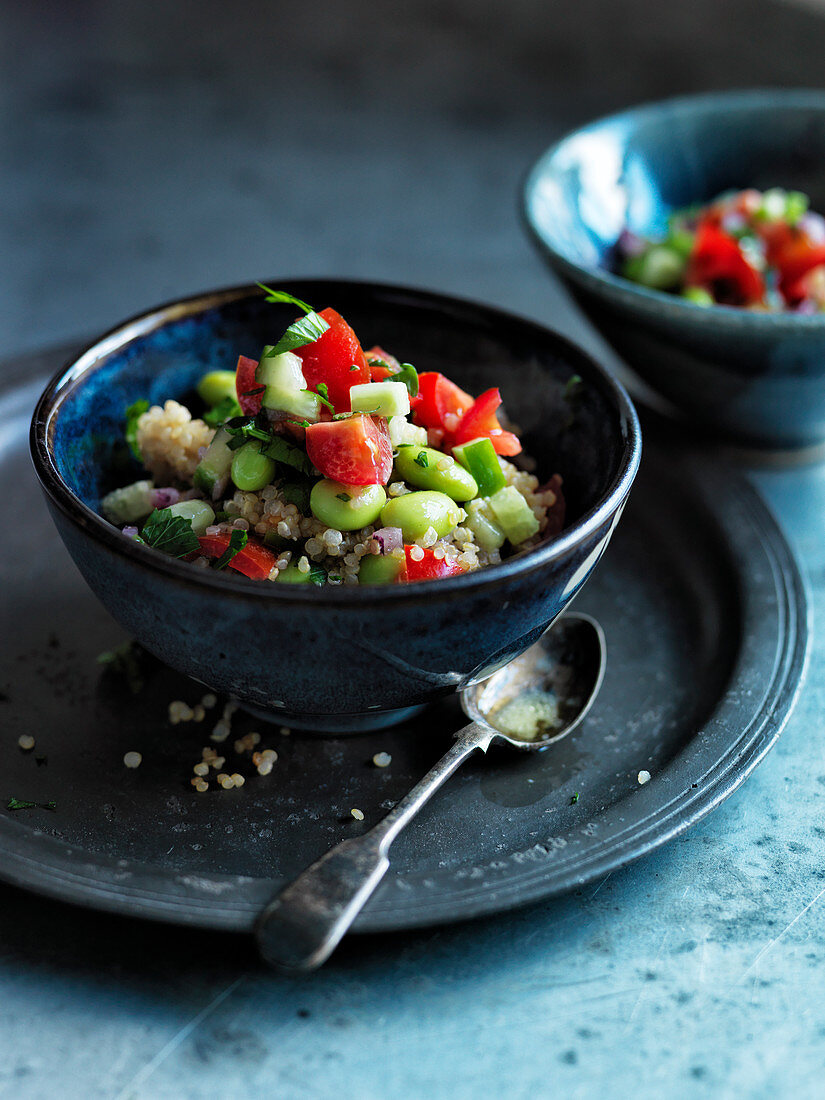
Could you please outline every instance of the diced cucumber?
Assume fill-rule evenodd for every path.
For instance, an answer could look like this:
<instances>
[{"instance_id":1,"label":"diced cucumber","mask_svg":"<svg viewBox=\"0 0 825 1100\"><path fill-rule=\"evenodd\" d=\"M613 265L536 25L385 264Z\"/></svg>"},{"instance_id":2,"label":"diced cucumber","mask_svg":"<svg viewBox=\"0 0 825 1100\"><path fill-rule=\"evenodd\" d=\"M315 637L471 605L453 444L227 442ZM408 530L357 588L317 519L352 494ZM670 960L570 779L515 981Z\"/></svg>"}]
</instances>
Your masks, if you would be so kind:
<instances>
[{"instance_id":1,"label":"diced cucumber","mask_svg":"<svg viewBox=\"0 0 825 1100\"><path fill-rule=\"evenodd\" d=\"M407 444L417 446L428 446L428 435L426 429L413 424L403 416L391 416L388 421L388 428L391 442L394 448Z\"/></svg>"},{"instance_id":2,"label":"diced cucumber","mask_svg":"<svg viewBox=\"0 0 825 1100\"><path fill-rule=\"evenodd\" d=\"M402 553L397 556L393 554L386 555L366 555L361 559L358 577L359 584L386 584L393 583L398 580L399 576L405 567L405 558Z\"/></svg>"},{"instance_id":3,"label":"diced cucumber","mask_svg":"<svg viewBox=\"0 0 825 1100\"><path fill-rule=\"evenodd\" d=\"M506 481L497 455L490 439L482 436L453 448L453 455L472 475L477 483L480 497L488 497L506 486Z\"/></svg>"},{"instance_id":4,"label":"diced cucumber","mask_svg":"<svg viewBox=\"0 0 825 1100\"><path fill-rule=\"evenodd\" d=\"M194 533L199 536L205 535L206 528L215 523L215 512L207 502L199 500L191 500L189 501L181 501L169 507L169 511L174 515L182 517L190 522Z\"/></svg>"},{"instance_id":5,"label":"diced cucumber","mask_svg":"<svg viewBox=\"0 0 825 1100\"><path fill-rule=\"evenodd\" d=\"M266 346L263 351L256 373L256 380L266 387L262 397L263 407L288 413L299 419L315 422L320 419L322 403L318 394L308 392L302 369L302 360L292 352L273 354L273 346Z\"/></svg>"},{"instance_id":6,"label":"diced cucumber","mask_svg":"<svg viewBox=\"0 0 825 1100\"><path fill-rule=\"evenodd\" d=\"M115 524L127 524L144 518L152 512L153 508L151 494L154 487L153 482L149 480L142 480L115 490L103 497L100 503L101 510L106 519Z\"/></svg>"},{"instance_id":7,"label":"diced cucumber","mask_svg":"<svg viewBox=\"0 0 825 1100\"><path fill-rule=\"evenodd\" d=\"M507 486L498 491L489 498L490 507L496 520L512 544L519 544L537 533L539 529L539 522L526 500L514 486Z\"/></svg>"},{"instance_id":8,"label":"diced cucumber","mask_svg":"<svg viewBox=\"0 0 825 1100\"><path fill-rule=\"evenodd\" d=\"M488 552L500 549L506 540L505 532L493 518L489 511L489 505L485 501L477 500L466 505L467 517L463 524L473 532L477 544L483 550Z\"/></svg>"},{"instance_id":9,"label":"diced cucumber","mask_svg":"<svg viewBox=\"0 0 825 1100\"><path fill-rule=\"evenodd\" d=\"M353 412L371 413L387 417L409 415L410 409L409 390L404 382L386 381L364 383L352 386L350 390L351 407Z\"/></svg>"},{"instance_id":10,"label":"diced cucumber","mask_svg":"<svg viewBox=\"0 0 825 1100\"><path fill-rule=\"evenodd\" d=\"M277 579L278 582L294 584L311 583L318 585L326 584L326 575L324 570L319 566L315 564L311 564L309 571L303 572L298 568L298 564L293 561L288 564L285 569L279 571Z\"/></svg>"},{"instance_id":11,"label":"diced cucumber","mask_svg":"<svg viewBox=\"0 0 825 1100\"><path fill-rule=\"evenodd\" d=\"M215 500L220 496L227 484L234 452L229 448L230 434L225 428L218 428L202 460L194 471L193 482L195 487Z\"/></svg>"},{"instance_id":12,"label":"diced cucumber","mask_svg":"<svg viewBox=\"0 0 825 1100\"><path fill-rule=\"evenodd\" d=\"M676 286L683 277L687 261L675 251L665 245L655 245L645 252L641 259L637 277L638 281L649 288L666 290Z\"/></svg>"}]
</instances>

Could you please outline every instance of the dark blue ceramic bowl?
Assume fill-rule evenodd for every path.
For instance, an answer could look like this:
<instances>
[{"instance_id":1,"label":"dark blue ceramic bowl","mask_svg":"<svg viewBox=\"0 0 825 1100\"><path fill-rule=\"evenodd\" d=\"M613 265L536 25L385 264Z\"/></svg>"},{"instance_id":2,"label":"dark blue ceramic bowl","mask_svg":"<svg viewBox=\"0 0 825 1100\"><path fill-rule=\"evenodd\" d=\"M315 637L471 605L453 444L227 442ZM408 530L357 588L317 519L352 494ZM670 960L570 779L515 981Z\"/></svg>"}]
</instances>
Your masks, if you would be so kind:
<instances>
[{"instance_id":1,"label":"dark blue ceramic bowl","mask_svg":"<svg viewBox=\"0 0 825 1100\"><path fill-rule=\"evenodd\" d=\"M632 109L592 124L564 138L545 153L529 173L524 190L524 214L535 243L550 265L561 275L594 324L644 380L697 423L742 442L768 448L805 447L825 440L825 315L759 314L727 307L703 308L683 299L636 285L610 272L611 253L623 226L646 236L662 231L670 210L713 198L727 189L779 187L803 190L812 197L812 208L825 213L825 91L764 90L682 98Z\"/></svg>"},{"instance_id":2,"label":"dark blue ceramic bowl","mask_svg":"<svg viewBox=\"0 0 825 1100\"><path fill-rule=\"evenodd\" d=\"M605 370L553 331L491 308L416 290L350 282L274 280L317 306L334 305L368 344L378 343L427 370L442 370L473 393L500 384L509 414L522 427L526 451L537 459L539 474L563 473L571 523L559 538L497 566L463 576L405 586L324 588L272 585L190 566L127 539L97 514L99 499L112 486L114 466L121 460L124 409L140 397L156 403L186 394L206 369L233 366L239 354L253 356L294 318L294 308L268 306L254 286L225 290L170 304L133 319L99 340L54 378L39 401L32 424L31 453L55 523L81 573L112 615L149 650L173 667L289 725L335 731L356 731L391 724L414 708L486 676L530 645L579 590L607 545L637 471L641 446L637 417L625 392ZM119 475L120 483L138 477L138 466ZM572 375L580 375L583 384L567 387Z\"/></svg>"}]
</instances>

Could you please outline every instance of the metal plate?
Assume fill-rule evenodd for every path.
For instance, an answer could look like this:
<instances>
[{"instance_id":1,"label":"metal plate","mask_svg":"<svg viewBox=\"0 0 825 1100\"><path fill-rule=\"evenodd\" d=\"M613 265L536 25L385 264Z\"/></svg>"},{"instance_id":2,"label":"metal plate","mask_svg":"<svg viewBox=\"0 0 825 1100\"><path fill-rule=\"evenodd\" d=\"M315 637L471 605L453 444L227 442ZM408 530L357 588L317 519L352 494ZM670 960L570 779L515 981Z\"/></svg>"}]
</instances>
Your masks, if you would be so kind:
<instances>
[{"instance_id":1,"label":"metal plate","mask_svg":"<svg viewBox=\"0 0 825 1100\"><path fill-rule=\"evenodd\" d=\"M806 590L788 545L755 490L724 466L711 468L695 458L649 448L629 505L609 552L575 606L598 617L608 638L608 668L601 695L582 728L542 754L523 755L495 749L457 774L393 847L393 869L357 922L360 931L413 927L478 916L564 892L639 857L695 823L737 787L774 743L787 717L803 675L808 634ZM26 438L31 408L55 356L5 371L0 394L0 468L6 519L2 529L0 642L0 878L44 894L101 909L210 928L245 930L276 889L338 840L368 827L434 762L463 718L454 699L389 732L339 739L286 735L238 712L227 748L227 768L250 776L241 789L195 794L189 782L217 713L204 723L168 724L168 702L179 698L195 704L204 689L156 663L145 662L142 691L97 663L96 656L123 641L123 635L83 584L54 533L30 468ZM280 757L271 775L263 779L233 754L233 739L255 728ZM6 810L10 797L57 804L55 809ZM143 753L142 766L128 771L122 757L131 749ZM36 750L23 754L16 742L26 732L36 737ZM370 760L378 750L391 753L392 765L380 770ZM272 660L288 640L272 638ZM642 787L636 778L642 769L653 777ZM349 814L354 806L364 811L363 824Z\"/></svg>"}]
</instances>

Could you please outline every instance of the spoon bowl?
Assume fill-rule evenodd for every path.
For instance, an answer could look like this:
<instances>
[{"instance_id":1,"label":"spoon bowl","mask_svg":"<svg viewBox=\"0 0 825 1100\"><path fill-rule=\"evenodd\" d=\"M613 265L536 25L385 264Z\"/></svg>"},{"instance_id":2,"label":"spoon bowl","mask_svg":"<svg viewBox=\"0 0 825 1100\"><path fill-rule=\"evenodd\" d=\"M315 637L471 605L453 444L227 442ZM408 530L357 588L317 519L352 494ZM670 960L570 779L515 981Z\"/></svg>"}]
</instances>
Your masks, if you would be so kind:
<instances>
[{"instance_id":1,"label":"spoon bowl","mask_svg":"<svg viewBox=\"0 0 825 1100\"><path fill-rule=\"evenodd\" d=\"M600 689L606 665L606 643L601 625L594 619L583 614L566 614L547 630L535 644L488 679L461 692L461 705L467 717L478 724L492 727L496 739L522 751L541 750L566 737L583 721ZM507 714L514 714L513 704L522 697L533 699L533 705L526 707L528 724L532 719L533 730L515 729L507 720Z\"/></svg>"},{"instance_id":2,"label":"spoon bowl","mask_svg":"<svg viewBox=\"0 0 825 1100\"><path fill-rule=\"evenodd\" d=\"M343 841L304 871L263 910L254 932L264 960L288 972L315 970L328 958L390 867L388 852L393 840L461 763L478 750L485 752L496 739L521 750L541 750L564 737L582 721L602 684L606 655L604 634L595 620L583 615L565 615L549 627L534 645L486 680L462 693L461 703L471 722L457 733L451 747L423 779L377 824L360 836ZM520 712L532 714L532 726L526 731L523 721L518 730L502 719L527 696L531 705Z\"/></svg>"}]
</instances>

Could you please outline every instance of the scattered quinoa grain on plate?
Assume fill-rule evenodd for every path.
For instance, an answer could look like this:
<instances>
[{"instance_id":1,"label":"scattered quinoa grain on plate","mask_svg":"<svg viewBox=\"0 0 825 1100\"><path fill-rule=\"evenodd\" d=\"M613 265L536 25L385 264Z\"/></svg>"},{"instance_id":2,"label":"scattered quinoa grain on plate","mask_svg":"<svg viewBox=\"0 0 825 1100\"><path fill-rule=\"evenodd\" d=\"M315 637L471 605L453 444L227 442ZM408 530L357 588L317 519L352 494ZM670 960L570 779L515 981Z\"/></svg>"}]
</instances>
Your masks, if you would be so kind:
<instances>
[{"instance_id":1,"label":"scattered quinoa grain on plate","mask_svg":"<svg viewBox=\"0 0 825 1100\"><path fill-rule=\"evenodd\" d=\"M240 355L234 370L211 370L197 385L200 416L170 396L161 407L140 399L126 410L125 438L143 466L143 477L106 495L101 502L101 513L128 537L204 569L234 572L255 580L307 586L400 584L453 576L493 565L558 533L564 525L564 498L558 473L544 484L527 469L518 437L503 422L498 387L472 397L439 371L417 371L377 345L364 352L352 327L331 307L318 312L290 294L262 287L268 301L292 304L303 314L254 359ZM206 695L193 709L179 700L170 706L170 722L202 721L214 698ZM230 712L214 728L212 740L228 737Z\"/></svg>"}]
</instances>

